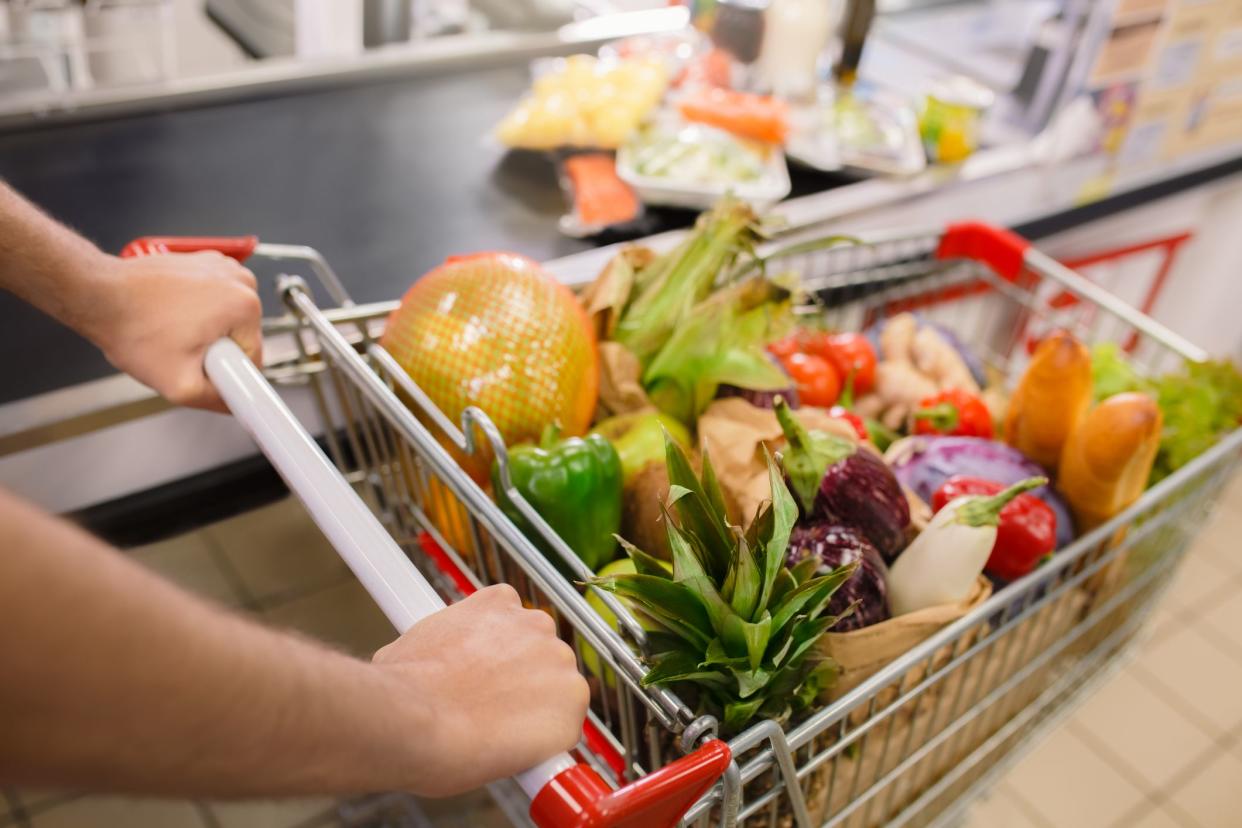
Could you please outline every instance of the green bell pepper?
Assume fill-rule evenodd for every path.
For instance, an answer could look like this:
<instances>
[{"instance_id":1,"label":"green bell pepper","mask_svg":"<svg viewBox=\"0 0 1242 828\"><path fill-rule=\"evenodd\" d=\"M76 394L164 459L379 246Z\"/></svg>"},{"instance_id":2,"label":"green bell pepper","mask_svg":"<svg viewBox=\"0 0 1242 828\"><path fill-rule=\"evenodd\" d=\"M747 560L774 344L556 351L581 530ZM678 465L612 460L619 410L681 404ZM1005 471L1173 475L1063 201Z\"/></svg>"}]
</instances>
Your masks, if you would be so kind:
<instances>
[{"instance_id":1,"label":"green bell pepper","mask_svg":"<svg viewBox=\"0 0 1242 828\"><path fill-rule=\"evenodd\" d=\"M545 428L538 446L529 444L515 446L508 451L511 482L535 510L592 571L597 571L614 557L617 545L614 535L619 531L621 518L622 470L618 453L607 439L597 434L560 440L558 427L550 425ZM492 482L497 501L506 515L559 567L560 558L519 512L500 485L498 464L492 463Z\"/></svg>"}]
</instances>

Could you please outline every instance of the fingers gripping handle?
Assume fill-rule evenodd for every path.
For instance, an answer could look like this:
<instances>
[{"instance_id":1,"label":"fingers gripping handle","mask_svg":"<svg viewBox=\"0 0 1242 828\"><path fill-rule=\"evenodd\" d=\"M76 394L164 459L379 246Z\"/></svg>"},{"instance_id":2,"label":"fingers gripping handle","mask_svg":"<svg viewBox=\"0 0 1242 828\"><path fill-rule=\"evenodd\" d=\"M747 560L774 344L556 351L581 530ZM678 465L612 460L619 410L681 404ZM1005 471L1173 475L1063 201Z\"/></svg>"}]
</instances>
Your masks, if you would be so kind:
<instances>
[{"instance_id":1,"label":"fingers gripping handle","mask_svg":"<svg viewBox=\"0 0 1242 828\"><path fill-rule=\"evenodd\" d=\"M224 338L208 348L204 370L236 418L250 434L390 621L402 632L445 604L333 465L237 344ZM731 760L725 743L713 740L698 751L615 792L594 770L563 753L515 777L532 801L531 817L542 828L601 828L605 826L670 826L717 781Z\"/></svg>"},{"instance_id":2,"label":"fingers gripping handle","mask_svg":"<svg viewBox=\"0 0 1242 828\"><path fill-rule=\"evenodd\" d=\"M167 253L188 253L213 250L243 262L253 253L259 242L258 237L253 235L232 237L153 236L141 237L130 242L123 248L120 254L124 258Z\"/></svg>"},{"instance_id":3,"label":"fingers gripping handle","mask_svg":"<svg viewBox=\"0 0 1242 828\"><path fill-rule=\"evenodd\" d=\"M304 503L310 515L391 622L400 632L445 606L441 599L320 449L236 343L225 338L212 345L206 356L206 372L234 415L249 432L288 485ZM535 793L558 772L576 764L566 755L523 775L524 787L533 786Z\"/></svg>"}]
</instances>

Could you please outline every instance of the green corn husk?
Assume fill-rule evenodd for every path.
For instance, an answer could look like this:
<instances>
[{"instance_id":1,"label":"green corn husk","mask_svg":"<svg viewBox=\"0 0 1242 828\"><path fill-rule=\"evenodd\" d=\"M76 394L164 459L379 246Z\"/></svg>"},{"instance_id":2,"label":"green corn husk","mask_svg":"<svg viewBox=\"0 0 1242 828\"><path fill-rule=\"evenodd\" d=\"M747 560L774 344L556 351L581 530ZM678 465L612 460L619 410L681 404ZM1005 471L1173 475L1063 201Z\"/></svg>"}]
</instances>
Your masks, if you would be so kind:
<instances>
[{"instance_id":1,"label":"green corn husk","mask_svg":"<svg viewBox=\"0 0 1242 828\"><path fill-rule=\"evenodd\" d=\"M642 382L652 400L660 409L686 423L693 423L715 396L720 385L725 384L758 391L778 391L790 387L789 377L774 364L765 351L765 343L778 338L793 324L791 293L766 277L756 276L718 290L698 305L655 355L643 375Z\"/></svg>"},{"instance_id":2,"label":"green corn husk","mask_svg":"<svg viewBox=\"0 0 1242 828\"><path fill-rule=\"evenodd\" d=\"M711 293L721 275L730 271L740 252L752 250L760 234L758 218L750 207L732 197L725 197L712 210L699 216L693 231L675 249L636 273L630 301L622 314L614 334L614 339L629 349L645 367L684 321L689 317L696 305Z\"/></svg>"}]
</instances>

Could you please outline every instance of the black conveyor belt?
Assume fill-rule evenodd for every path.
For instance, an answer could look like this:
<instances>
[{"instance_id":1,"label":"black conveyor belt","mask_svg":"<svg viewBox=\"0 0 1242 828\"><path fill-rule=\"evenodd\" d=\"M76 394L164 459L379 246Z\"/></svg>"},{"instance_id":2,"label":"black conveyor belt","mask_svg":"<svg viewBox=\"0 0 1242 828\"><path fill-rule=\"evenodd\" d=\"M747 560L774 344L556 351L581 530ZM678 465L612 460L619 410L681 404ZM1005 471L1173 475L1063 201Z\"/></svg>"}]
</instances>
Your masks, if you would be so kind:
<instances>
[{"instance_id":1,"label":"black conveyor belt","mask_svg":"<svg viewBox=\"0 0 1242 828\"><path fill-rule=\"evenodd\" d=\"M140 234L224 235L253 233L268 241L312 245L327 257L357 301L397 299L414 278L454 253L508 248L542 260L568 254L589 245L560 235L555 224L564 207L550 159L534 153L507 153L488 138L492 128L530 84L528 66L521 64L424 76L79 124L51 125L0 135L0 176L43 208L112 252ZM107 375L113 370L89 344L6 294L0 293L0 353L22 353L19 370L13 361L0 377L0 404ZM847 178L802 171L794 180L794 195L825 189ZM649 233L690 222L690 212L656 210L639 229ZM279 310L269 281L264 298L268 312Z\"/></svg>"},{"instance_id":2,"label":"black conveyor belt","mask_svg":"<svg viewBox=\"0 0 1242 828\"><path fill-rule=\"evenodd\" d=\"M583 249L588 243L562 237L555 224L564 207L550 160L536 153L506 153L486 136L530 83L526 64L513 65L379 82L85 123L44 126L0 134L0 176L52 214L112 252L139 234L229 235L253 233L268 241L312 245L325 255L358 302L397 299L415 278L453 253L505 248L545 260ZM0 292L0 352L11 356L0 376L0 404L112 374L113 370L92 346L7 294ZM1034 238L1239 171L1242 159L1237 159L1057 214L1017 229ZM822 190L850 181L849 177L792 168L793 197ZM648 233L689 223L692 213L653 210L641 230ZM262 281L267 312L278 312L271 280Z\"/></svg>"},{"instance_id":3,"label":"black conveyor belt","mask_svg":"<svg viewBox=\"0 0 1242 828\"><path fill-rule=\"evenodd\" d=\"M586 245L559 235L555 224L563 206L548 160L534 154L505 154L484 137L530 82L523 65L416 78L82 124L46 127L0 135L0 175L44 209L113 252L134 236L150 234L220 235L254 233L267 241L309 244L321 250L359 302L397 298L415 277L453 253L483 249L513 249L541 260L567 254ZM108 375L112 370L91 346L5 293L0 293L0 352L19 355L0 376L0 403ZM270 283L264 305L276 310Z\"/></svg>"}]
</instances>

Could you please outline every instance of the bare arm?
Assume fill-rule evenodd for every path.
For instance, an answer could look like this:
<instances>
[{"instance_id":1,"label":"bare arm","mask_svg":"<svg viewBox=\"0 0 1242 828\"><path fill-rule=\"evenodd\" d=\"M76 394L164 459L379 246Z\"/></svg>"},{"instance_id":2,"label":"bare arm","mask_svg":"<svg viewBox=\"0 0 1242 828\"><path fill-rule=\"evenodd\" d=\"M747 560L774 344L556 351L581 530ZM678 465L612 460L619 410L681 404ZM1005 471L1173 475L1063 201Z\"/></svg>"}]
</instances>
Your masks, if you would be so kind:
<instances>
[{"instance_id":1,"label":"bare arm","mask_svg":"<svg viewBox=\"0 0 1242 828\"><path fill-rule=\"evenodd\" d=\"M555 638L549 615L522 607L510 587L493 587L425 620L367 664L303 639L261 627L187 595L78 530L0 492L0 652L4 667L0 695L0 784L51 785L163 795L202 796L286 795L402 789L425 795L449 795L516 772L575 742L589 695L569 647Z\"/></svg>"},{"instance_id":2,"label":"bare arm","mask_svg":"<svg viewBox=\"0 0 1242 828\"><path fill-rule=\"evenodd\" d=\"M588 699L587 685L549 615L522 608L513 589L495 586L425 620L379 652L369 664L292 635L271 631L199 600L149 574L106 545L0 491L0 785L27 784L164 795L207 796L282 795L404 789L427 795L448 795L521 770L576 742ZM0 185L0 284L96 343L115 365L180 404L224 408L202 370L205 348L222 336L231 336L258 361L260 308L250 271L218 254L167 255L124 261L103 253Z\"/></svg>"},{"instance_id":3,"label":"bare arm","mask_svg":"<svg viewBox=\"0 0 1242 828\"><path fill-rule=\"evenodd\" d=\"M114 365L178 404L224 411L224 405L202 371L205 348L222 336L232 336L257 363L261 359L260 308L253 275L242 265L218 253L173 254L128 260L105 254L85 239L52 220L0 182L0 289L7 289L95 343Z\"/></svg>"}]
</instances>

